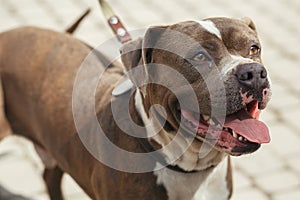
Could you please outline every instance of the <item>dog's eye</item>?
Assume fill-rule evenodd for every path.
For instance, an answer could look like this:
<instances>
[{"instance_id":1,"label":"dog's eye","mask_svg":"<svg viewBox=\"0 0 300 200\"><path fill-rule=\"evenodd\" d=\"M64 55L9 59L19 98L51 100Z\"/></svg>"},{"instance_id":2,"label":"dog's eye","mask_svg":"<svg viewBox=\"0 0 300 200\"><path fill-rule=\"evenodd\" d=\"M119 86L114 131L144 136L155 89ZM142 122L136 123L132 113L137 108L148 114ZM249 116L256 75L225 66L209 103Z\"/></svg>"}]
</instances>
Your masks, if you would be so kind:
<instances>
[{"instance_id":1,"label":"dog's eye","mask_svg":"<svg viewBox=\"0 0 300 200\"><path fill-rule=\"evenodd\" d=\"M206 55L202 53L198 53L198 54L194 56L193 60L199 62L203 62L208 60L206 59L208 59Z\"/></svg>"},{"instance_id":2,"label":"dog's eye","mask_svg":"<svg viewBox=\"0 0 300 200\"><path fill-rule=\"evenodd\" d=\"M256 45L252 45L250 48L250 55L253 56L258 55L260 52L260 48Z\"/></svg>"}]
</instances>

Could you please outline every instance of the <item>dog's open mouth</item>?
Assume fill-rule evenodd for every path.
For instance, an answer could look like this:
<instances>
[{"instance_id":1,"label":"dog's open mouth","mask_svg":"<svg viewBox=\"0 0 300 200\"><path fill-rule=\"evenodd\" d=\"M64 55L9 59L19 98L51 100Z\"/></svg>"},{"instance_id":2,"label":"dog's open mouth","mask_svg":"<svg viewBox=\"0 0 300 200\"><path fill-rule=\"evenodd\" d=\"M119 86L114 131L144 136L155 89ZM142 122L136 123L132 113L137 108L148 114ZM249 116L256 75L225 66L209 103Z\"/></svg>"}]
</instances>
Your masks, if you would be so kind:
<instances>
[{"instance_id":1,"label":"dog's open mouth","mask_svg":"<svg viewBox=\"0 0 300 200\"><path fill-rule=\"evenodd\" d=\"M255 100L247 105L245 108L234 113L226 116L224 120L217 117L211 117L206 115L202 115L188 110L180 110L184 129L190 132L196 133L196 138L202 141L207 142L212 145L217 149L224 152L228 153L232 155L239 155L256 151L260 146L260 144L270 142L270 138L268 129L266 125L262 122L258 120L260 114L260 110L258 107L258 101Z\"/></svg>"}]
</instances>

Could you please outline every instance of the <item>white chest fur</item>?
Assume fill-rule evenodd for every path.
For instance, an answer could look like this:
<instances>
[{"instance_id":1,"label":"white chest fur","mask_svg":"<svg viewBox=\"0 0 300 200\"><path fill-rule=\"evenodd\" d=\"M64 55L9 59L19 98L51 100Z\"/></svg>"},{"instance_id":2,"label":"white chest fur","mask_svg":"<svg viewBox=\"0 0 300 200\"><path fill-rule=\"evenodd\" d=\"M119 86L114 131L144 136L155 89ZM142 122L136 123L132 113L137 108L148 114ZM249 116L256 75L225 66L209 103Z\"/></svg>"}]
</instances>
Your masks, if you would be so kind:
<instances>
[{"instance_id":1,"label":"white chest fur","mask_svg":"<svg viewBox=\"0 0 300 200\"><path fill-rule=\"evenodd\" d=\"M166 168L153 172L157 177L157 184L163 185L166 189L168 194L169 200L227 200L228 198L229 192L227 188L227 184L226 180L228 160L224 159L218 166L212 169L207 170L189 174L177 172Z\"/></svg>"},{"instance_id":2,"label":"white chest fur","mask_svg":"<svg viewBox=\"0 0 300 200\"><path fill-rule=\"evenodd\" d=\"M195 200L227 200L230 193L227 186L227 181L226 176L227 178L228 159L226 157L218 166L214 168L214 170L210 173L208 177L205 181L200 187L197 191L195 195Z\"/></svg>"}]
</instances>

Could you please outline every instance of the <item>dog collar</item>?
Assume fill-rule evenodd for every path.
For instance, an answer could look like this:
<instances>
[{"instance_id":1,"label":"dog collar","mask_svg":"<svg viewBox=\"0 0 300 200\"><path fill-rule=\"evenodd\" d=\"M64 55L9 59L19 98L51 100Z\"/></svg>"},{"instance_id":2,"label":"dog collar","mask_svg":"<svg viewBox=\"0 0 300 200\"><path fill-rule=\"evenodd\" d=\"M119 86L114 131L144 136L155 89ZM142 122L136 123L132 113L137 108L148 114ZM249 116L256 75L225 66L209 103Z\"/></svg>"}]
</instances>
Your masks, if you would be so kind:
<instances>
[{"instance_id":1,"label":"dog collar","mask_svg":"<svg viewBox=\"0 0 300 200\"><path fill-rule=\"evenodd\" d=\"M152 152L153 156L153 158L163 166L165 166L169 169L173 171L179 172L182 173L193 173L200 172L196 170L188 171L187 171L183 169L177 165L172 165L168 164L162 155L154 149L152 145L149 142L147 138L138 138L139 141L142 146L146 152Z\"/></svg>"}]
</instances>

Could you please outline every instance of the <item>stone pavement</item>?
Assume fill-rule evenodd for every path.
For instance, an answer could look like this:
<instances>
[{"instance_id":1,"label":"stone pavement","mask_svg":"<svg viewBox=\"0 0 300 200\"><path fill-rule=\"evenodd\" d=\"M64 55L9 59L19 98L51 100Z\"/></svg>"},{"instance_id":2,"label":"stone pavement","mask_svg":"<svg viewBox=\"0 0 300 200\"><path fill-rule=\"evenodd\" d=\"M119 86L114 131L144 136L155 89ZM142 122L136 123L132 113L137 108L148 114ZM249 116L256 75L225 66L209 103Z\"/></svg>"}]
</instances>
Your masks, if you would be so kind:
<instances>
[{"instance_id":1,"label":"stone pavement","mask_svg":"<svg viewBox=\"0 0 300 200\"><path fill-rule=\"evenodd\" d=\"M199 19L212 16L223 16L238 17L249 16L255 21L263 46L263 56L265 64L268 68L273 84L273 95L272 100L262 117L271 129L272 140L270 144L262 146L260 150L251 155L234 158L234 193L233 200L296 200L300 199L300 90L300 28L299 24L300 12L300 0L255 0L249 1L227 0L129 0L125 1L119 0L110 0L115 10L122 18L129 30L144 28L150 25L168 24L191 19ZM24 1L18 0L0 0L0 31L24 25L34 25L62 31L87 7L93 7L93 12L81 25L75 36L94 46L100 44L111 37L111 32L108 28L98 8L97 0L28 0ZM40 176L43 168L30 143L18 138L9 138L0 143L0 196L10 192L22 195L28 199L42 200L47 198ZM63 186L67 199L89 199L73 181L70 177L65 176Z\"/></svg>"}]
</instances>

